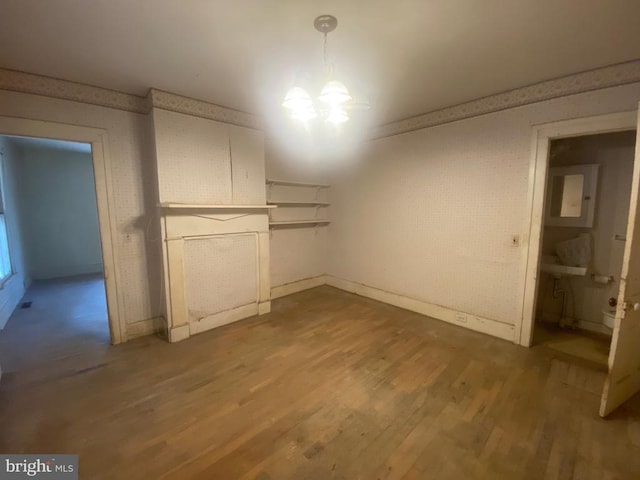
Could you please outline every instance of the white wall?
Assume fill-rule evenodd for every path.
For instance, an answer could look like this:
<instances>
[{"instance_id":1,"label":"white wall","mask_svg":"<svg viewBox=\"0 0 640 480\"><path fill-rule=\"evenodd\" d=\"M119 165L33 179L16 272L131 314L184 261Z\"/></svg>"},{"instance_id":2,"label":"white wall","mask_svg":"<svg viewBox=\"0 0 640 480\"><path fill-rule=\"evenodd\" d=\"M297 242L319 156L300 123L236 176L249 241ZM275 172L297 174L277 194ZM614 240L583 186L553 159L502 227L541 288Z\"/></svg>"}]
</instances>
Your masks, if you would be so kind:
<instances>
[{"instance_id":1,"label":"white wall","mask_svg":"<svg viewBox=\"0 0 640 480\"><path fill-rule=\"evenodd\" d=\"M360 155L332 163L329 218L327 272L333 276L488 319L504 326L521 322L527 211L526 206L532 124L635 109L640 95L640 83L551 100L368 142ZM100 128L107 132L114 203L112 213L116 223L113 239L117 263L118 296L122 314L130 325L161 314L161 264L157 220L158 187L150 116L77 102L0 90L0 115L49 121ZM283 258L272 267L273 285L318 273L320 263L311 262L301 272L291 259L306 258L323 250L320 235L316 249L311 238L281 241L274 232L271 246L274 258ZM323 169L305 159L277 155L267 156L267 177L313 182L323 179ZM525 242L519 246L511 246L511 237L517 233ZM300 255L287 254L289 244L300 248Z\"/></svg>"},{"instance_id":2,"label":"white wall","mask_svg":"<svg viewBox=\"0 0 640 480\"><path fill-rule=\"evenodd\" d=\"M29 276L35 280L103 272L92 157L90 153L86 153L36 147L23 147L21 149L22 173L22 187L19 193L21 206L20 214L24 230L24 244Z\"/></svg>"},{"instance_id":3,"label":"white wall","mask_svg":"<svg viewBox=\"0 0 640 480\"><path fill-rule=\"evenodd\" d=\"M271 228L270 236L271 287L275 288L324 275L327 271L327 233L331 225L315 227ZM296 182L327 184L327 168L322 160L301 152L295 152L288 150L271 138L265 145L266 178ZM269 200L314 200L316 193L315 189L306 188L274 186L266 193ZM315 218L315 208L302 208L282 207L271 213L272 217L279 220ZM331 202L332 190L322 190L318 200ZM318 215L331 219L331 207L324 208Z\"/></svg>"},{"instance_id":4,"label":"white wall","mask_svg":"<svg viewBox=\"0 0 640 480\"><path fill-rule=\"evenodd\" d=\"M582 233L590 233L592 240L592 258L586 277L568 277L561 280L563 288L568 291L565 309L565 314L582 322L580 327L602 330L602 308L608 308L609 297L617 297L625 243L615 239L616 234L624 239L627 227L635 142L635 132L622 132L565 139L552 145L552 157L549 166L562 166L588 164L599 164L594 223L593 228L545 227L543 233L542 255L555 255L555 245L559 242L575 238ZM552 298L552 277L542 274L540 278L536 317L556 322L560 316L561 300ZM606 285L596 283L589 277L592 273L614 277L614 281Z\"/></svg>"},{"instance_id":5,"label":"white wall","mask_svg":"<svg viewBox=\"0 0 640 480\"><path fill-rule=\"evenodd\" d=\"M158 316L161 311L161 259L159 251L160 240L157 234L159 227L155 224L157 208L156 178L154 172L153 145L148 116L105 107L29 94L6 91L0 91L0 115L56 122L104 129L108 137L107 147L110 158L114 205L111 214L115 216L117 230L112 233L117 264L118 300L126 323L130 325Z\"/></svg>"},{"instance_id":6,"label":"white wall","mask_svg":"<svg viewBox=\"0 0 640 480\"><path fill-rule=\"evenodd\" d=\"M343 168L336 168L332 176L332 223L329 232L329 275L424 302L487 319L478 329L490 332L489 322L512 326L522 321L524 262L528 229L527 197L531 147L532 125L613 112L635 110L640 96L640 83L541 102L368 142L359 156L344 160ZM520 246L511 246L513 234L525 241Z\"/></svg>"},{"instance_id":7,"label":"white wall","mask_svg":"<svg viewBox=\"0 0 640 480\"><path fill-rule=\"evenodd\" d=\"M14 275L10 277L0 290L0 330L4 328L6 323L21 299L30 283L30 279L27 273L25 257L23 247L23 227L18 219L17 211L21 207L18 193L20 189L19 181L23 177L18 150L7 138L0 136L0 151L2 155L4 185L5 217L7 228L7 233L11 257L12 268Z\"/></svg>"}]
</instances>

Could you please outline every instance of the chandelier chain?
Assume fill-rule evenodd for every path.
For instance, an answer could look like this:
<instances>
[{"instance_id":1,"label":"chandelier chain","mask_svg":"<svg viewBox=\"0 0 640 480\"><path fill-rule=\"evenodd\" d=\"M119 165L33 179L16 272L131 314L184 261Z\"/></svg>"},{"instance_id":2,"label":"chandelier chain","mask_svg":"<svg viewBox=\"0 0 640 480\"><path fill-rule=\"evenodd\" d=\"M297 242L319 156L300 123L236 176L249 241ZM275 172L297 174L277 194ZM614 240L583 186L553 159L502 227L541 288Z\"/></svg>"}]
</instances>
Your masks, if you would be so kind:
<instances>
[{"instance_id":1,"label":"chandelier chain","mask_svg":"<svg viewBox=\"0 0 640 480\"><path fill-rule=\"evenodd\" d=\"M328 37L327 32L324 32L324 43L323 48L324 64L325 68L327 68L328 62L327 47L328 41Z\"/></svg>"}]
</instances>

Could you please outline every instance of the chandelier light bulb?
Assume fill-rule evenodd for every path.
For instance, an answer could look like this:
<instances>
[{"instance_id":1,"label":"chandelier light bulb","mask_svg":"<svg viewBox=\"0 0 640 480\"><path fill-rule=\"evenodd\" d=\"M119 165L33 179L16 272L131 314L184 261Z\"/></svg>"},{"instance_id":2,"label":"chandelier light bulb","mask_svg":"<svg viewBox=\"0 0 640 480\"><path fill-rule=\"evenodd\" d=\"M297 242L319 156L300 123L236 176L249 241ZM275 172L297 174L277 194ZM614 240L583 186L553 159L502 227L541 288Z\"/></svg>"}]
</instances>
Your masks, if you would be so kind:
<instances>
[{"instance_id":1,"label":"chandelier light bulb","mask_svg":"<svg viewBox=\"0 0 640 480\"><path fill-rule=\"evenodd\" d=\"M299 87L292 87L287 93L282 104L282 106L288 109L292 112L296 112L305 110L309 109L313 109L313 102L310 96L303 88Z\"/></svg>"},{"instance_id":2,"label":"chandelier light bulb","mask_svg":"<svg viewBox=\"0 0 640 480\"><path fill-rule=\"evenodd\" d=\"M347 122L349 118L346 112L343 107L337 106L331 107L327 116L326 120L330 123L337 125Z\"/></svg>"},{"instance_id":3,"label":"chandelier light bulb","mask_svg":"<svg viewBox=\"0 0 640 480\"><path fill-rule=\"evenodd\" d=\"M314 108L312 107L295 110L291 110L290 115L293 119L298 120L303 122L307 122L317 117L317 114Z\"/></svg>"},{"instance_id":4,"label":"chandelier light bulb","mask_svg":"<svg viewBox=\"0 0 640 480\"><path fill-rule=\"evenodd\" d=\"M353 100L346 87L342 82L335 80L330 80L324 86L318 98L322 102L332 106L343 104Z\"/></svg>"}]
</instances>

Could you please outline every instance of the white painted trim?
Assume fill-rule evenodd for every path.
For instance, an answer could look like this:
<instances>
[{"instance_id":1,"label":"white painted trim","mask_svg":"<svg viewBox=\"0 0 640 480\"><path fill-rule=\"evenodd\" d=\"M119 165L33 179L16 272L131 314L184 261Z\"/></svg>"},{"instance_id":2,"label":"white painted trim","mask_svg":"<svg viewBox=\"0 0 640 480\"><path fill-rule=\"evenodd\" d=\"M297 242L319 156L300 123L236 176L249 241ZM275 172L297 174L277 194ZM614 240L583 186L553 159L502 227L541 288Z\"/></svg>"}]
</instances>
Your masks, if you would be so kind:
<instances>
[{"instance_id":1,"label":"white painted trim","mask_svg":"<svg viewBox=\"0 0 640 480\"><path fill-rule=\"evenodd\" d=\"M380 138L399 134L487 114L556 98L583 93L600 89L639 82L640 78L640 61L634 60L629 62L609 66L537 83L532 85L474 100L409 118L396 121L377 127L371 130L370 138Z\"/></svg>"},{"instance_id":2,"label":"white painted trim","mask_svg":"<svg viewBox=\"0 0 640 480\"><path fill-rule=\"evenodd\" d=\"M285 296L305 290L327 284L327 275L320 275L318 276L304 279L281 285L271 288L271 299L279 298Z\"/></svg>"},{"instance_id":3,"label":"white painted trim","mask_svg":"<svg viewBox=\"0 0 640 480\"><path fill-rule=\"evenodd\" d=\"M250 304L238 307L228 310L212 314L197 321L188 323L190 336L196 334L241 320L251 316L258 315L258 303L252 303Z\"/></svg>"},{"instance_id":4,"label":"white painted trim","mask_svg":"<svg viewBox=\"0 0 640 480\"><path fill-rule=\"evenodd\" d=\"M449 323L506 340L512 341L514 334L514 326L464 312L456 311L445 307L393 293L355 282L327 275L327 284L336 288L389 304ZM456 316L462 314L466 316L466 322L456 321Z\"/></svg>"},{"instance_id":5,"label":"white painted trim","mask_svg":"<svg viewBox=\"0 0 640 480\"><path fill-rule=\"evenodd\" d=\"M236 205L214 204L189 204L169 202L161 202L158 206L164 209L177 209L200 210L262 210L266 209L267 210L277 208L277 205Z\"/></svg>"},{"instance_id":6,"label":"white painted trim","mask_svg":"<svg viewBox=\"0 0 640 480\"><path fill-rule=\"evenodd\" d=\"M190 331L189 326L190 325L186 324L170 328L168 338L170 343L175 343L186 339L190 337Z\"/></svg>"},{"instance_id":7,"label":"white painted trim","mask_svg":"<svg viewBox=\"0 0 640 480\"><path fill-rule=\"evenodd\" d=\"M168 287L170 283L169 265L168 248L166 240L161 242L162 256L162 269L163 281L161 282L162 294L165 310L164 315L165 327L168 333L168 339L172 338L170 334L172 325L171 322L171 314L172 310L171 297ZM166 223L165 216L160 215L160 234L162 239L166 238Z\"/></svg>"},{"instance_id":8,"label":"white painted trim","mask_svg":"<svg viewBox=\"0 0 640 480\"><path fill-rule=\"evenodd\" d=\"M378 126L371 130L370 138L381 138L516 107L555 98L639 82L640 78L640 59L578 73L534 84L430 112ZM11 91L57 98L145 114L154 107L255 129L264 129L264 120L260 116L223 107L203 101L151 88L145 97L125 93L70 81L24 72L0 68L0 90Z\"/></svg>"},{"instance_id":9,"label":"white painted trim","mask_svg":"<svg viewBox=\"0 0 640 480\"><path fill-rule=\"evenodd\" d=\"M143 114L147 114L154 107L255 129L262 129L263 119L259 116L171 93L151 88L145 97L66 80L24 72L0 68L0 90L11 91L44 96L95 105Z\"/></svg>"},{"instance_id":10,"label":"white painted trim","mask_svg":"<svg viewBox=\"0 0 640 480\"><path fill-rule=\"evenodd\" d=\"M636 130L636 111L618 113L570 120L534 126L532 131L530 164L529 169L529 182L527 198L527 216L524 228L528 245L524 248L521 263L521 268L524 273L523 296L520 325L516 325L514 342L524 346L531 346L533 338L533 327L535 320L535 308L537 293L539 259L541 247L548 165L548 153L550 142L553 139L620 131Z\"/></svg>"},{"instance_id":11,"label":"white painted trim","mask_svg":"<svg viewBox=\"0 0 640 480\"><path fill-rule=\"evenodd\" d=\"M19 275L13 273L5 282L0 289L6 299L0 306L0 331L3 330L7 322L24 296L26 290L24 284L21 280Z\"/></svg>"},{"instance_id":12,"label":"white painted trim","mask_svg":"<svg viewBox=\"0 0 640 480\"><path fill-rule=\"evenodd\" d=\"M263 117L252 114L224 107L207 102L152 88L149 91L146 99L148 108L158 108L179 113L203 118L243 127L261 130L263 129Z\"/></svg>"},{"instance_id":13,"label":"white painted trim","mask_svg":"<svg viewBox=\"0 0 640 480\"><path fill-rule=\"evenodd\" d=\"M262 315L267 314L271 312L271 302L270 300L258 303L258 315Z\"/></svg>"},{"instance_id":14,"label":"white painted trim","mask_svg":"<svg viewBox=\"0 0 640 480\"><path fill-rule=\"evenodd\" d=\"M127 336L129 340L143 336L151 335L162 331L165 322L164 318L159 316L133 323L127 324Z\"/></svg>"},{"instance_id":15,"label":"white painted trim","mask_svg":"<svg viewBox=\"0 0 640 480\"><path fill-rule=\"evenodd\" d=\"M114 247L117 243L116 232L116 220L113 212L114 206L109 149L109 143L107 131L103 129L21 118L0 116L0 134L37 137L80 142L91 143L101 243L110 331L112 344L116 344L127 341L127 327L124 321L124 299L119 295L118 288L120 284L117 257L117 253Z\"/></svg>"},{"instance_id":16,"label":"white painted trim","mask_svg":"<svg viewBox=\"0 0 640 480\"><path fill-rule=\"evenodd\" d=\"M85 84L24 72L0 68L0 90L13 91L62 99L138 113L147 113L149 109L147 105L148 101L143 97Z\"/></svg>"},{"instance_id":17,"label":"white painted trim","mask_svg":"<svg viewBox=\"0 0 640 480\"><path fill-rule=\"evenodd\" d=\"M174 211L164 210L161 217L161 233L163 241L163 267L167 306L167 322L170 342L182 340L193 334L240 319L235 316L243 313L246 316L269 313L271 308L270 299L269 249L268 216L264 211L248 213L241 215L230 213L208 213L195 215L187 210L178 210ZM205 238L221 238L239 236L249 236L255 239L256 253L256 300L251 308L242 308L213 313L197 322L190 321L186 293L186 271L184 267L184 244L188 241ZM188 326L186 330L181 326Z\"/></svg>"}]
</instances>

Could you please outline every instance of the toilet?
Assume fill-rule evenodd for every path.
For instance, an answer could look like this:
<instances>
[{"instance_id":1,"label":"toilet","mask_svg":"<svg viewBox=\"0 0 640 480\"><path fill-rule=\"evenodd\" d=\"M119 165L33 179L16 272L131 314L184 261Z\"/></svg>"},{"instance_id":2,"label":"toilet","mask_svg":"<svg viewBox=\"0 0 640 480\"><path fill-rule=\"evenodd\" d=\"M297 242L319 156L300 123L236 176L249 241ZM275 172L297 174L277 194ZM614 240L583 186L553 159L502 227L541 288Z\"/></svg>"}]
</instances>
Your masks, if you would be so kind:
<instances>
[{"instance_id":1,"label":"toilet","mask_svg":"<svg viewBox=\"0 0 640 480\"><path fill-rule=\"evenodd\" d=\"M614 327L615 320L616 310L615 308L607 308L602 310L603 318L603 324L607 327L611 329L615 328Z\"/></svg>"}]
</instances>

